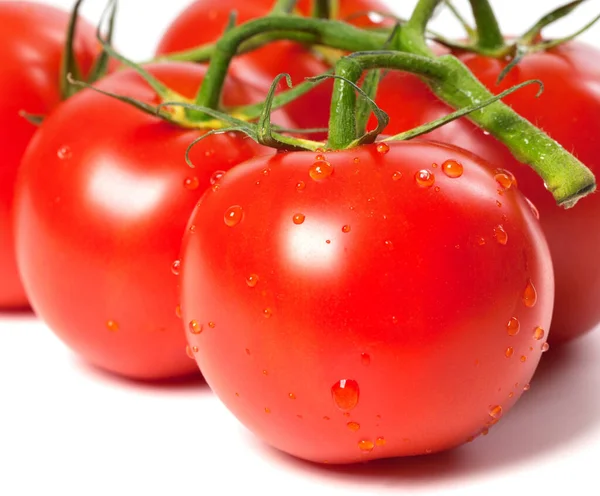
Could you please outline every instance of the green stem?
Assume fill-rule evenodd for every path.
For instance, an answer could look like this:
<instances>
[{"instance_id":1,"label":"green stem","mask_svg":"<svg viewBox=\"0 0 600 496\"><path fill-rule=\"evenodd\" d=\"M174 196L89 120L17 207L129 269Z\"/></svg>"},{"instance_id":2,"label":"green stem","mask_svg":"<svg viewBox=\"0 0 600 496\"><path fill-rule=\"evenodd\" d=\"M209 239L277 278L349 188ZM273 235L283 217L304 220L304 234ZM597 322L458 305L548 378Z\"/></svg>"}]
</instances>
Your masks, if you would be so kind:
<instances>
[{"instance_id":1,"label":"green stem","mask_svg":"<svg viewBox=\"0 0 600 496\"><path fill-rule=\"evenodd\" d=\"M505 42L496 17L488 0L470 0L471 6L476 23L477 29L477 38L478 36L477 46L482 49L492 51L496 50L501 51L505 46Z\"/></svg>"},{"instance_id":2,"label":"green stem","mask_svg":"<svg viewBox=\"0 0 600 496\"><path fill-rule=\"evenodd\" d=\"M518 160L531 166L542 178L559 205L571 207L582 197L595 189L595 180L592 172L558 143L502 102L498 101L470 114L468 118L506 145ZM404 53L379 51L355 53L340 61L335 71L341 70L350 81L356 82L364 70L377 69L397 69L418 74L440 99L457 109L475 105L494 97L463 63L453 56L447 55L434 59ZM340 115L332 113L330 124L331 133L329 146L338 149L343 148L352 142L351 129L347 122L347 116L343 111ZM355 90L338 80L334 86L334 101L352 105L352 98L343 93Z\"/></svg>"},{"instance_id":3,"label":"green stem","mask_svg":"<svg viewBox=\"0 0 600 496\"><path fill-rule=\"evenodd\" d=\"M298 1L299 0L277 0L271 10L271 15L279 15L283 14L283 15L292 13L294 10Z\"/></svg>"},{"instance_id":4,"label":"green stem","mask_svg":"<svg viewBox=\"0 0 600 496\"><path fill-rule=\"evenodd\" d=\"M354 27L343 22L294 16L270 16L245 23L229 31L217 42L202 86L196 98L196 103L201 106L215 109L219 106L222 89L229 65L242 43L257 35L272 32L290 31L308 33L314 35L316 44L320 44L348 51L369 50L381 48L387 41L385 34L374 33Z\"/></svg>"},{"instance_id":5,"label":"green stem","mask_svg":"<svg viewBox=\"0 0 600 496\"><path fill-rule=\"evenodd\" d=\"M433 57L434 55L426 42L426 33L429 22L433 15L435 10L443 0L420 0L415 8L411 17L407 23L397 33L397 37L394 41L397 48L404 51L425 56Z\"/></svg>"}]
</instances>

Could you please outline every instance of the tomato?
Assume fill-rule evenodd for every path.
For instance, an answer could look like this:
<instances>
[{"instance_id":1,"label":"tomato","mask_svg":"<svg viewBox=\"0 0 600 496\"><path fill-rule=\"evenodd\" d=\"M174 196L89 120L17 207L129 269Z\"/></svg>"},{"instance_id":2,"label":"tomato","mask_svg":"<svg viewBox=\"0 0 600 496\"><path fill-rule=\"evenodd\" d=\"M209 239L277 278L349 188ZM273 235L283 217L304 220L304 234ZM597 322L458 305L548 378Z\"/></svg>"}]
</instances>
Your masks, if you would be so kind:
<instances>
[{"instance_id":1,"label":"tomato","mask_svg":"<svg viewBox=\"0 0 600 496\"><path fill-rule=\"evenodd\" d=\"M49 117L33 139L23 160L15 197L15 231L19 267L34 310L67 345L86 360L101 368L133 378L146 379L168 378L197 371L195 363L186 356L186 343L181 321L176 314L178 257L181 238L192 209L205 189L209 187L212 175L259 153L272 153L244 136L232 133L209 136L192 150L191 159L197 166L192 170L184 160L186 147L202 132L176 126L91 90L85 90L64 103ZM189 98L195 93L205 75L205 68L196 64L170 63L150 66L149 70L166 85ZM157 96L141 78L128 69L104 78L98 88L153 104L158 102ZM241 105L256 97L257 91L231 77L225 88L226 104Z\"/></svg>"},{"instance_id":2,"label":"tomato","mask_svg":"<svg viewBox=\"0 0 600 496\"><path fill-rule=\"evenodd\" d=\"M600 248L600 229L596 228L600 214L600 196L592 195L578 203L575 208L567 210L558 207L537 174L514 159L506 147L465 119L461 119L431 133L426 137L466 148L495 164L512 171L517 178L519 188L538 208L543 229L551 250L556 278L556 302L552 323L550 342L560 343L581 335L595 327L600 321L600 265L593 261ZM520 114L535 124L573 153L597 175L600 173L600 156L597 136L600 131L600 66L589 61L600 60L600 51L580 42L571 42L546 52L539 52L527 56L513 69L498 87L495 81L507 62L472 54L461 54L460 58L492 92L496 93L529 79L541 79L546 90L539 98L535 98L536 89L531 87L520 90L504 100ZM439 117L451 111L446 105L436 99L426 86L415 77L391 71L382 84L378 102L390 115L391 121L385 133L394 134Z\"/></svg>"},{"instance_id":3,"label":"tomato","mask_svg":"<svg viewBox=\"0 0 600 496\"><path fill-rule=\"evenodd\" d=\"M0 271L2 275L0 285L0 309L23 308L28 307L28 301L19 277L15 258L11 216L15 179L22 156L36 128L19 115L20 111L44 115L50 112L60 101L59 78L61 60L69 18L68 13L52 7L34 3L18 1L2 1L0 5L0 58L2 65L0 72L0 146L4 155L0 163ZM84 72L89 70L97 53L95 31L92 26L80 20L74 46L74 52Z\"/></svg>"},{"instance_id":4,"label":"tomato","mask_svg":"<svg viewBox=\"0 0 600 496\"><path fill-rule=\"evenodd\" d=\"M207 43L213 42L221 36L228 22L231 11L236 10L238 23L242 23L266 15L274 4L273 0L261 0L257 2L243 2L239 0L197 0L186 9L169 27L158 45L157 54L161 55L186 50ZM294 85L303 82L305 78L325 73L330 67L318 53L300 44L286 41L278 41L239 57L231 64L242 72L249 70L254 74L260 73L255 82L262 82L265 94L274 78L281 73L289 73ZM332 82L325 82L314 88L307 94L290 103L286 109L301 128L322 128L328 125L331 94L333 86ZM387 12L390 10L375 0L341 0L338 18L343 19L359 11ZM310 14L312 1L304 0L298 3L299 10L305 14ZM363 16L351 21L359 26L373 26L374 22Z\"/></svg>"},{"instance_id":5,"label":"tomato","mask_svg":"<svg viewBox=\"0 0 600 496\"><path fill-rule=\"evenodd\" d=\"M292 455L317 462L348 463L376 458L429 453L456 447L487 429L514 405L528 384L541 357L553 306L553 274L548 249L537 220L525 198L513 185L510 173L492 170L474 155L448 145L417 141L387 145L373 145L317 156L311 152L285 153L266 158L257 158L231 170L220 180L218 192L208 191L188 221L197 231L185 235L182 248L181 299L189 346L196 348L195 358L211 388L240 421L269 444Z\"/></svg>"}]
</instances>

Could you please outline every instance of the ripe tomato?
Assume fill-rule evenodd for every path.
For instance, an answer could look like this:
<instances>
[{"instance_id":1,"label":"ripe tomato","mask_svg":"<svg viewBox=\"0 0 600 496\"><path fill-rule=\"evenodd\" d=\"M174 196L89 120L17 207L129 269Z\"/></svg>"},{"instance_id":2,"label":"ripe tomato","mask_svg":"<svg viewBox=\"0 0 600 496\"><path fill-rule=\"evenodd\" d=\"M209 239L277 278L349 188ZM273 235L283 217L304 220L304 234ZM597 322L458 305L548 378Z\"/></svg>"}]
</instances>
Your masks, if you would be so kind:
<instances>
[{"instance_id":1,"label":"ripe tomato","mask_svg":"<svg viewBox=\"0 0 600 496\"><path fill-rule=\"evenodd\" d=\"M197 371L196 364L185 355L186 343L181 321L176 315L178 258L181 238L192 209L205 189L210 186L211 176L257 154L271 151L238 134L228 133L210 136L193 148L191 158L198 166L192 170L184 161L185 148L201 133L197 130L180 128L91 90L84 90L63 104L47 119L30 144L20 170L15 199L15 232L19 267L34 310L66 344L91 363L113 372L134 378L147 379L166 378ZM206 68L194 64L176 63L150 66L151 72L168 86L188 97L193 95L201 83ZM98 88L156 104L157 96L141 78L129 69L104 78ZM256 97L256 91L231 77L225 88L226 103L237 105Z\"/></svg>"},{"instance_id":2,"label":"ripe tomato","mask_svg":"<svg viewBox=\"0 0 600 496\"><path fill-rule=\"evenodd\" d=\"M214 42L222 35L231 11L236 10L239 24L266 15L274 4L273 0L261 0L257 2L251 2L236 0L197 0L186 9L170 26L159 43L157 54L162 55L185 50L207 43ZM231 64L241 72L248 70L258 78L254 82L261 83L266 94L274 78L281 73L289 73L294 84L302 83L305 78L325 73L330 67L325 60L314 51L300 44L286 41L278 41L239 57ZM332 82L324 82L288 105L286 109L301 128L319 128L328 126L330 101L333 86ZM376 0L344 0L339 2L338 18L343 19L358 11L389 12L387 8ZM376 24L364 15L350 22L359 26L372 26ZM304 14L310 14L312 2L308 0L301 0L297 8ZM390 25L392 21L382 21Z\"/></svg>"},{"instance_id":3,"label":"ripe tomato","mask_svg":"<svg viewBox=\"0 0 600 496\"><path fill-rule=\"evenodd\" d=\"M542 354L553 305L553 275L548 249L537 220L525 198L512 186L510 173L494 172L475 156L452 146L424 142L409 142L389 145L374 145L318 156L308 151L255 159L231 170L221 179L219 191L206 193L189 221L198 229L185 235L182 248L182 307L188 340L209 385L241 422L271 445L296 456L317 462L346 463L375 458L428 453L455 447L488 428L518 400L532 376Z\"/></svg>"},{"instance_id":4,"label":"ripe tomato","mask_svg":"<svg viewBox=\"0 0 600 496\"><path fill-rule=\"evenodd\" d=\"M575 208L567 210L557 207L552 197L546 190L540 177L527 166L520 164L503 145L464 118L428 134L429 138L464 147L497 165L511 170L517 178L519 188L538 208L542 226L552 254L556 279L556 302L552 323L551 342L558 343L580 335L590 330L600 322L600 265L594 262L596 253L600 250L600 229L595 228L600 218L600 196L593 195L581 201ZM495 81L507 62L472 54L463 54L459 57L492 92L497 93L530 78L544 81L545 91L538 99L534 97L536 89L526 88L515 93L505 99L517 112L534 123L574 154L596 174L600 174L600 158L597 135L600 131L600 66L589 61L600 60L600 51L582 43L572 42L548 51L528 55L510 72L499 87ZM390 71L381 86L377 102L390 114L391 120L385 134L395 134L439 117L451 111L447 106L436 99L426 86L413 76Z\"/></svg>"},{"instance_id":5,"label":"ripe tomato","mask_svg":"<svg viewBox=\"0 0 600 496\"><path fill-rule=\"evenodd\" d=\"M12 208L14 184L21 158L36 128L19 115L20 110L33 114L48 114L60 101L59 79L61 60L69 18L69 13L52 7L30 2L16 1L0 1L0 59L2 63L0 74L0 146L4 155L0 163L0 280L0 309L27 307L28 302L18 274L15 256L12 223ZM84 72L89 70L97 53L97 46L94 28L80 19L74 46L75 54Z\"/></svg>"}]
</instances>

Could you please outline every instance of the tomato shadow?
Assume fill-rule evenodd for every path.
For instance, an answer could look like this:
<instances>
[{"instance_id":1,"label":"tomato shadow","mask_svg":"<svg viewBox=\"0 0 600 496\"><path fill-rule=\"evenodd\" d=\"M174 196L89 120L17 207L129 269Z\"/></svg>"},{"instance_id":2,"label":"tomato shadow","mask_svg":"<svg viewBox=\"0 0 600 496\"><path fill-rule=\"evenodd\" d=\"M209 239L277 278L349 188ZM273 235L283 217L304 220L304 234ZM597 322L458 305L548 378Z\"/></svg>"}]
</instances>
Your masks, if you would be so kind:
<instances>
[{"instance_id":1,"label":"tomato shadow","mask_svg":"<svg viewBox=\"0 0 600 496\"><path fill-rule=\"evenodd\" d=\"M193 391L198 391L202 393L211 393L210 388L200 372L195 373L185 376L167 379L153 380L147 380L131 378L115 374L73 357L75 367L85 375L89 377L95 381L99 381L105 384L117 387L131 388L144 391L166 393L185 393Z\"/></svg>"},{"instance_id":2,"label":"tomato shadow","mask_svg":"<svg viewBox=\"0 0 600 496\"><path fill-rule=\"evenodd\" d=\"M563 450L567 452L578 439L600 428L600 395L596 394L600 387L600 335L589 336L546 353L531 384L531 388L505 417L486 436L480 437L473 442L448 452L425 456L378 460L367 463L351 465L321 465L299 460L267 446L254 439L249 441L269 459L297 471L308 471L314 476L360 485L388 487L421 487L487 476L495 472L505 472L513 466L521 466L536 462L552 452Z\"/></svg>"}]
</instances>

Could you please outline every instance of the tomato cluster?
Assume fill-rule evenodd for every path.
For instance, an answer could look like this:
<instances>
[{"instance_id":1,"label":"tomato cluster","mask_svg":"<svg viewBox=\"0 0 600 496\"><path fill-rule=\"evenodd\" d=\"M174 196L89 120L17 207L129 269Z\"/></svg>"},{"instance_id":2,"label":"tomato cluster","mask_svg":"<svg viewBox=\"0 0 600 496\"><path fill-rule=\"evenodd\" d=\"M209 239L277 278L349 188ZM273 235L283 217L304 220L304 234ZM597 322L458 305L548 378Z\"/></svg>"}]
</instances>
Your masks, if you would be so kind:
<instances>
[{"instance_id":1,"label":"tomato cluster","mask_svg":"<svg viewBox=\"0 0 600 496\"><path fill-rule=\"evenodd\" d=\"M1 2L0 7L1 40L0 101L4 158L0 167L0 308L7 310L30 306L57 336L87 361L111 372L136 379L153 380L202 373L220 400L251 430L278 449L317 462L348 463L375 458L433 453L468 442L495 425L527 389L550 337L557 343L585 333L600 321L596 305L600 284L593 258L600 244L594 227L600 204L595 195L568 212L556 206L538 175L517 161L503 145L464 117L439 128L422 139L406 142L382 141L341 150L275 151L220 123L193 127L186 110L169 107L161 114L141 111L165 102L158 85L191 102L207 76L206 64L166 61L144 65L144 72L123 67L61 103L59 76L69 13L27 2ZM600 53L575 41L527 57L496 87L496 80L508 61L463 51L454 52L487 87L499 91L533 78L542 79L547 91L537 100L528 89L510 96L506 102L598 172L596 135L600 127L600 70L588 61ZM276 75L288 72L296 83L331 69L321 50L291 41L276 41L233 60L222 93L222 111L263 101ZM166 30L156 53L163 57L219 39L234 8L240 23L268 15L273 2L196 1ZM375 101L390 115L389 136L419 126L452 111L418 77L390 70L382 77ZM273 114L276 123L286 128L328 127L333 86L330 80ZM360 27L391 30L389 19L377 24L364 11L386 12L375 0L342 1L335 15ZM93 27L80 20L71 50L84 74L90 69L100 50ZM39 130L21 116L23 112L45 116ZM296 11L309 16L313 2L300 0Z\"/></svg>"}]
</instances>

